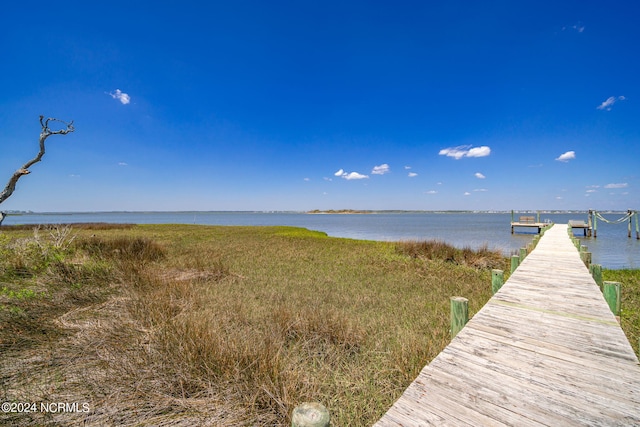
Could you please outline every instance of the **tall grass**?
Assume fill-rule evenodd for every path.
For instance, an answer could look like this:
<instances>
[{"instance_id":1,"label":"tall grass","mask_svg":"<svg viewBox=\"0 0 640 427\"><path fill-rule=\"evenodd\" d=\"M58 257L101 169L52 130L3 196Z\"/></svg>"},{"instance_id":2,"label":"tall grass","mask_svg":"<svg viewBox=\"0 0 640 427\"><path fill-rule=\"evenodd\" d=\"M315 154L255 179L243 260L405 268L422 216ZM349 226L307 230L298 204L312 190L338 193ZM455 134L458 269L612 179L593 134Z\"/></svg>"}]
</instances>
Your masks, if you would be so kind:
<instances>
[{"instance_id":1,"label":"tall grass","mask_svg":"<svg viewBox=\"0 0 640 427\"><path fill-rule=\"evenodd\" d=\"M38 350L58 359L74 362L31 369L17 362L31 347L5 340L9 336L0 330L3 355L14 361L1 370L3 400L71 398L92 401L92 413L82 421L90 425L287 425L293 407L304 401L321 401L330 408L334 425L372 425L390 406L425 365L448 344L449 296L468 296L472 316L490 296L490 267L506 267L506 260L485 248L477 251L421 242L386 243L329 238L326 234L288 227L151 226L118 229L74 229L75 237L63 256L28 277L5 276L14 292L20 288L39 289L39 297L29 296L32 306L0 292L2 307L21 307L27 317L40 309L39 322L59 334L39 343ZM51 416L25 414L10 421L17 425L53 423L72 424L79 420L71 414ZM29 237L23 229L5 233L5 244ZM41 337L32 325L32 337ZM5 319L13 315L3 309Z\"/></svg>"},{"instance_id":2,"label":"tall grass","mask_svg":"<svg viewBox=\"0 0 640 427\"><path fill-rule=\"evenodd\" d=\"M411 240L398 242L395 246L399 253L410 256L414 258L420 258L432 260L442 260L460 265L466 265L478 268L500 268L504 266L504 256L498 251L490 250L487 244L476 250L467 247L460 249L453 246L442 241L436 240L416 241Z\"/></svg>"}]
</instances>

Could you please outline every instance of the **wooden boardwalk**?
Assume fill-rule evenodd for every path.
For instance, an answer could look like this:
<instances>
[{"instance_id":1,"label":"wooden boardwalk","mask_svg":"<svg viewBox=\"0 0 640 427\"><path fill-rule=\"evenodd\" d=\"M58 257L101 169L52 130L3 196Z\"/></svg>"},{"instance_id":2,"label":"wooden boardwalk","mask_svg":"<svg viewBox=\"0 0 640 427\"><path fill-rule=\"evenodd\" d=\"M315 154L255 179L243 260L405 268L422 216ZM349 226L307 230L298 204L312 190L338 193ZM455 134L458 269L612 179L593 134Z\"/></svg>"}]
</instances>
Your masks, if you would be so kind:
<instances>
[{"instance_id":1,"label":"wooden boardwalk","mask_svg":"<svg viewBox=\"0 0 640 427\"><path fill-rule=\"evenodd\" d=\"M444 350L427 366L375 426L502 426L640 426L640 368L637 357L568 236L566 225L555 225L544 234L536 248L520 265L501 289L469 322Z\"/></svg>"}]
</instances>

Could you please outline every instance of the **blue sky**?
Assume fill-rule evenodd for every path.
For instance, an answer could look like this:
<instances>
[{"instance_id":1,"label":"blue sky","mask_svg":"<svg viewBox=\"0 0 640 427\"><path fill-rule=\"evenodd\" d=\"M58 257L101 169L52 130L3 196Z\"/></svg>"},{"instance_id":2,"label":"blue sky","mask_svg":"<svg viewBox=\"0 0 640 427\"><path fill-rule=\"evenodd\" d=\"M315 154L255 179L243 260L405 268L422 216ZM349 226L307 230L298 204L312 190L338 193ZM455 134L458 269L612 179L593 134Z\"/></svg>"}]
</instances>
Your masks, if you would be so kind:
<instances>
[{"instance_id":1,"label":"blue sky","mask_svg":"<svg viewBox=\"0 0 640 427\"><path fill-rule=\"evenodd\" d=\"M65 211L170 210L449 209L494 210L525 209L639 209L640 107L639 3L631 1L226 1L8 2L0 15L0 46L2 53L0 111L0 186L4 186L12 172L36 154L40 115L75 121L75 133L49 138L44 161L31 167L31 174L22 178L14 195L1 205L4 210Z\"/></svg>"}]
</instances>

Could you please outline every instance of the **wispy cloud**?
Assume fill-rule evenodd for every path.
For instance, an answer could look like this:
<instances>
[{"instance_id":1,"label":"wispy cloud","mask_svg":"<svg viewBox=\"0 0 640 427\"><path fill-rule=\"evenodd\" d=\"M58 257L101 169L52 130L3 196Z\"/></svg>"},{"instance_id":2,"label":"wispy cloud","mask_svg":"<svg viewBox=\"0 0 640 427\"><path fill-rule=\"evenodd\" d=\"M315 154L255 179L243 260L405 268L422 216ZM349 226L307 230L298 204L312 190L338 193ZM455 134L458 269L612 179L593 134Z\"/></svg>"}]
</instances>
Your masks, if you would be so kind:
<instances>
[{"instance_id":1,"label":"wispy cloud","mask_svg":"<svg viewBox=\"0 0 640 427\"><path fill-rule=\"evenodd\" d=\"M407 176L412 178L418 176L418 174L414 172L410 172L407 174L409 175Z\"/></svg>"},{"instance_id":2,"label":"wispy cloud","mask_svg":"<svg viewBox=\"0 0 640 427\"><path fill-rule=\"evenodd\" d=\"M567 162L576 158L576 156L575 151L567 151L555 159L556 161Z\"/></svg>"},{"instance_id":3,"label":"wispy cloud","mask_svg":"<svg viewBox=\"0 0 640 427\"><path fill-rule=\"evenodd\" d=\"M481 189L475 189L472 191L477 192L487 192L490 190L483 188L479 188Z\"/></svg>"},{"instance_id":4,"label":"wispy cloud","mask_svg":"<svg viewBox=\"0 0 640 427\"><path fill-rule=\"evenodd\" d=\"M434 195L432 194L436 194L439 193L435 190L428 190L430 191L426 191L425 194Z\"/></svg>"},{"instance_id":5,"label":"wispy cloud","mask_svg":"<svg viewBox=\"0 0 640 427\"><path fill-rule=\"evenodd\" d=\"M388 164L381 164L383 165L376 166L372 169L371 174L379 175L383 175L390 172L390 168Z\"/></svg>"},{"instance_id":6,"label":"wispy cloud","mask_svg":"<svg viewBox=\"0 0 640 427\"><path fill-rule=\"evenodd\" d=\"M470 196L472 194L468 192L466 192L462 195L466 196Z\"/></svg>"},{"instance_id":7,"label":"wispy cloud","mask_svg":"<svg viewBox=\"0 0 640 427\"><path fill-rule=\"evenodd\" d=\"M463 146L451 147L439 150L439 155L444 155L448 157L452 157L457 160L458 160L464 157L485 157L490 155L491 151L490 147L487 146L473 147L470 145L465 145Z\"/></svg>"},{"instance_id":8,"label":"wispy cloud","mask_svg":"<svg viewBox=\"0 0 640 427\"><path fill-rule=\"evenodd\" d=\"M361 174L357 172L349 172L351 173L345 172L342 168L335 173L334 172L334 176L340 177L347 180L351 180L366 179L370 177L367 175Z\"/></svg>"},{"instance_id":9,"label":"wispy cloud","mask_svg":"<svg viewBox=\"0 0 640 427\"><path fill-rule=\"evenodd\" d=\"M118 166L128 166L128 163L124 162L120 162L119 161Z\"/></svg>"},{"instance_id":10,"label":"wispy cloud","mask_svg":"<svg viewBox=\"0 0 640 427\"><path fill-rule=\"evenodd\" d=\"M585 26L581 23L579 23L574 25L566 27L566 26L561 29L564 31L570 29L580 33L584 32L585 28Z\"/></svg>"},{"instance_id":11,"label":"wispy cloud","mask_svg":"<svg viewBox=\"0 0 640 427\"><path fill-rule=\"evenodd\" d=\"M597 107L597 109L602 110L611 111L613 105L618 101L622 101L626 99L624 96L620 96L614 97L616 96L612 96L608 98Z\"/></svg>"},{"instance_id":12,"label":"wispy cloud","mask_svg":"<svg viewBox=\"0 0 640 427\"><path fill-rule=\"evenodd\" d=\"M475 177L479 179L485 179L486 177L482 173L478 172L474 174Z\"/></svg>"},{"instance_id":13,"label":"wispy cloud","mask_svg":"<svg viewBox=\"0 0 640 427\"><path fill-rule=\"evenodd\" d=\"M604 188L609 189L615 189L626 188L628 187L628 183L612 183L604 186Z\"/></svg>"},{"instance_id":14,"label":"wispy cloud","mask_svg":"<svg viewBox=\"0 0 640 427\"><path fill-rule=\"evenodd\" d=\"M124 93L119 89L116 89L115 92L112 92L108 94L114 99L115 99L119 100L122 104L126 104L125 105L130 103L130 97L128 94Z\"/></svg>"}]
</instances>

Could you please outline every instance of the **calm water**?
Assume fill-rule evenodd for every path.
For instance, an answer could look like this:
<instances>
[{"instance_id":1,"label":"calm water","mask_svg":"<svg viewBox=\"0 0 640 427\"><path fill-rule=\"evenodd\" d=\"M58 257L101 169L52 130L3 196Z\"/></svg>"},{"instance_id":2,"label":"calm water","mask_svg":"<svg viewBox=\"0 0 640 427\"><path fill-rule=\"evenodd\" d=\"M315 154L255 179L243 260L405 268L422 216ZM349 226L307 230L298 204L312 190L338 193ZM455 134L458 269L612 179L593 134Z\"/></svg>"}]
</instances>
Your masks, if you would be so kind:
<instances>
[{"instance_id":1,"label":"calm water","mask_svg":"<svg viewBox=\"0 0 640 427\"><path fill-rule=\"evenodd\" d=\"M489 248L498 249L508 255L524 246L531 240L533 233L524 229L512 236L510 232L511 214L497 213L384 213L347 215L324 214L242 212L116 212L112 213L66 213L9 215L3 224L21 224L95 222L151 224L165 224L169 223L219 225L288 225L323 231L331 236L360 239L393 241L415 239L436 239L445 241L458 247L478 248L486 244ZM627 224L611 225L598 221L598 238L584 238L583 242L593 254L593 262L601 264L607 268L640 268L640 241L635 239L635 221L632 230L632 239L627 238ZM585 214L541 214L540 220L566 224L570 219L587 220ZM617 219L623 215L604 215L610 219Z\"/></svg>"}]
</instances>

